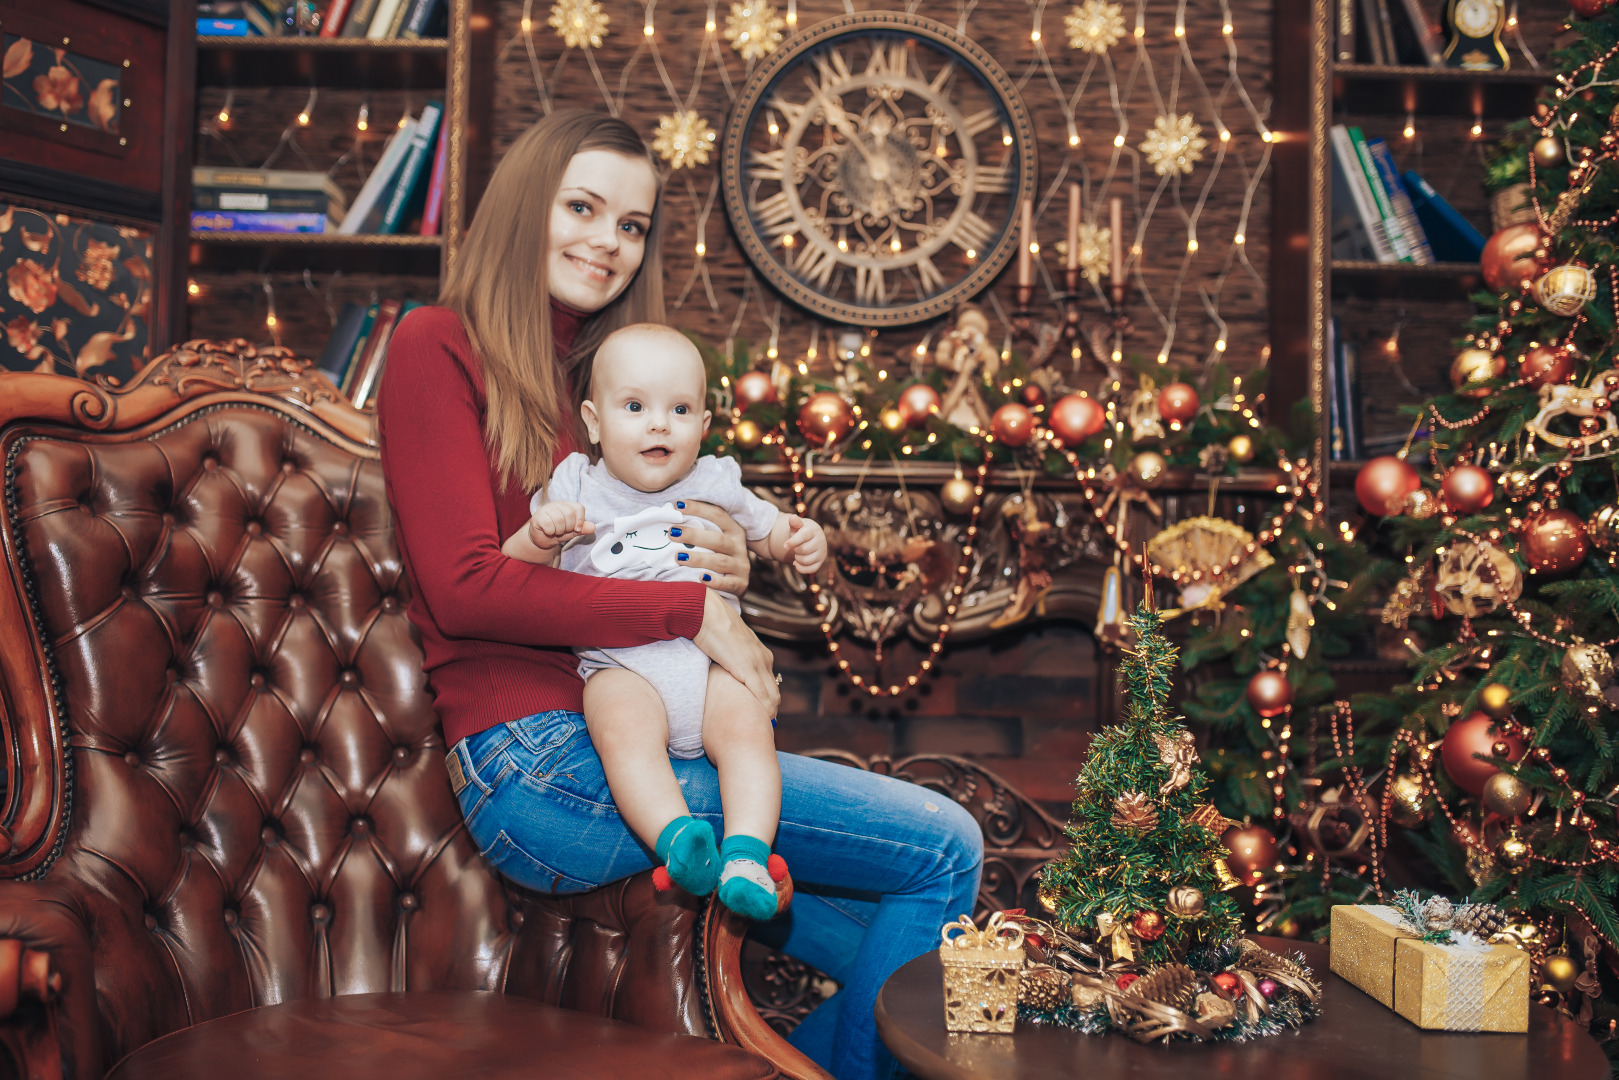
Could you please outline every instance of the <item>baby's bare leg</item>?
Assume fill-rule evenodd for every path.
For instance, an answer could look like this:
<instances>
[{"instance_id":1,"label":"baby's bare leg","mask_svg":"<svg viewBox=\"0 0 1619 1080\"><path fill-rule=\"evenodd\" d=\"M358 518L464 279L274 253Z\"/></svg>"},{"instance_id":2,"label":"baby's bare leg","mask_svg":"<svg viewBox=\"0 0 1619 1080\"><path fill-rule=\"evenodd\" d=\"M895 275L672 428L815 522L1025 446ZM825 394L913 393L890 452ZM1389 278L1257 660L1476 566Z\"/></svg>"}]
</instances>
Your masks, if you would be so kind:
<instances>
[{"instance_id":1,"label":"baby's bare leg","mask_svg":"<svg viewBox=\"0 0 1619 1080\"><path fill-rule=\"evenodd\" d=\"M716 665L710 668L703 719L703 742L705 753L716 766L723 804L726 837L737 833L758 838L767 846L773 842L779 822L781 801L781 778L771 721L757 697L728 672Z\"/></svg>"},{"instance_id":2,"label":"baby's bare leg","mask_svg":"<svg viewBox=\"0 0 1619 1080\"><path fill-rule=\"evenodd\" d=\"M654 847L663 829L673 820L690 813L674 775L667 752L668 728L665 706L655 689L642 676L622 667L597 671L587 682L584 691L584 712L587 728L602 765L613 799L628 827L650 846Z\"/></svg>"},{"instance_id":3,"label":"baby's bare leg","mask_svg":"<svg viewBox=\"0 0 1619 1080\"><path fill-rule=\"evenodd\" d=\"M780 820L781 780L770 719L755 695L717 664L710 671L703 718L703 748L716 766L724 810L725 829L720 859L719 898L730 909L755 920L771 919L777 912L776 887L768 871L770 848Z\"/></svg>"}]
</instances>

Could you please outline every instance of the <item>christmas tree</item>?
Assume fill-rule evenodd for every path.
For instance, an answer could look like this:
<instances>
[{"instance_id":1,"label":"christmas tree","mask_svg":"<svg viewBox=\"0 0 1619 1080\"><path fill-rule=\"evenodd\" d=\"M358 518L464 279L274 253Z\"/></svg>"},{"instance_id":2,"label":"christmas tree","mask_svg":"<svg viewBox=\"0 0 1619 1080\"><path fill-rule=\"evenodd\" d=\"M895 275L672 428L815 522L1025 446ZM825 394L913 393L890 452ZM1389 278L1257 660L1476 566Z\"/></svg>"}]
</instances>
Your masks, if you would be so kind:
<instances>
[{"instance_id":1,"label":"christmas tree","mask_svg":"<svg viewBox=\"0 0 1619 1080\"><path fill-rule=\"evenodd\" d=\"M1571 19L1574 40L1554 56L1558 75L1503 150L1522 162L1533 220L1497 231L1485 249L1482 270L1491 291L1474 296L1481 309L1452 370L1456 391L1423 404L1418 422L1432 431L1407 454L1368 462L1357 478L1356 493L1367 512L1386 517L1381 534L1409 571L1383 616L1427 635L1411 686L1355 705L1358 718L1391 725L1395 737L1371 768L1389 768L1382 804L1432 863L1438 885L1512 908L1519 936L1537 955L1536 987L1547 981L1567 1001L1591 941L1611 949L1619 940L1619 841L1614 816L1618 695L1610 651L1619 641L1619 432L1614 407L1619 388L1619 249L1614 240L1619 194L1619 8L1588 4L1592 17ZM1586 995L1601 976L1590 963Z\"/></svg>"},{"instance_id":2,"label":"christmas tree","mask_svg":"<svg viewBox=\"0 0 1619 1080\"><path fill-rule=\"evenodd\" d=\"M1183 957L1191 944L1219 944L1239 935L1241 922L1234 902L1221 888L1232 883L1221 859L1226 853L1219 836L1227 823L1209 802L1190 731L1166 708L1178 652L1164 636L1150 590L1130 621L1134 642L1120 667L1129 702L1123 722L1097 736L1076 782L1077 793L1067 834L1074 844L1069 853L1042 872L1041 898L1061 927L1094 929L1116 958L1162 963Z\"/></svg>"}]
</instances>

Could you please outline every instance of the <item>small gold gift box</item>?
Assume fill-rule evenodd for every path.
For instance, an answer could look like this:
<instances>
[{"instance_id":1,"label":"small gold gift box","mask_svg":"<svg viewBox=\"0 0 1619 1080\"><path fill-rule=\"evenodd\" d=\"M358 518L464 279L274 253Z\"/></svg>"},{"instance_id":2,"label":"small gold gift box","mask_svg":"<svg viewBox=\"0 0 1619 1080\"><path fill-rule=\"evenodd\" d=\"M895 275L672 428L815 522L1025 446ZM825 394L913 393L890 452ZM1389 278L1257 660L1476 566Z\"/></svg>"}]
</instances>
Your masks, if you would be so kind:
<instances>
[{"instance_id":1,"label":"small gold gift box","mask_svg":"<svg viewBox=\"0 0 1619 1080\"><path fill-rule=\"evenodd\" d=\"M1008 1033L1014 1030L1021 970L1024 966L1023 931L1016 923L1005 923L999 911L992 915L982 931L966 915L941 930L943 942L939 951L943 972L945 1026L949 1032Z\"/></svg>"},{"instance_id":2,"label":"small gold gift box","mask_svg":"<svg viewBox=\"0 0 1619 1080\"><path fill-rule=\"evenodd\" d=\"M1426 943L1400 924L1397 910L1385 907L1338 905L1331 912L1330 964L1331 970L1420 1027L1435 1030L1525 1033L1527 1029L1529 996L1529 956L1503 943L1481 948Z\"/></svg>"}]
</instances>

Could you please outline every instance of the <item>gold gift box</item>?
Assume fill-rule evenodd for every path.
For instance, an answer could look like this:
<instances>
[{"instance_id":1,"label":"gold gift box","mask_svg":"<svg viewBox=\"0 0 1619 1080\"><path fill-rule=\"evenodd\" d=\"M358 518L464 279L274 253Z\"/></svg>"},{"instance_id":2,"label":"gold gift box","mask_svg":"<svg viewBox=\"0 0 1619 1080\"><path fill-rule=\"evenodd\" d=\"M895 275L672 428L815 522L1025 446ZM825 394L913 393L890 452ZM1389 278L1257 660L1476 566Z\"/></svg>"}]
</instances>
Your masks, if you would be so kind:
<instances>
[{"instance_id":1,"label":"gold gift box","mask_svg":"<svg viewBox=\"0 0 1619 1080\"><path fill-rule=\"evenodd\" d=\"M1016 1020L1021 972L1025 962L1024 933L1018 923L1005 921L1004 912L993 913L981 931L967 915L942 928L939 954L943 970L944 1003L946 1027L948 1032L1011 1033Z\"/></svg>"},{"instance_id":2,"label":"gold gift box","mask_svg":"<svg viewBox=\"0 0 1619 1080\"><path fill-rule=\"evenodd\" d=\"M1330 969L1422 1029L1522 1033L1527 1030L1529 997L1529 956L1505 944L1491 945L1488 952L1427 943L1367 906L1338 905L1331 911ZM1393 908L1382 908L1393 916Z\"/></svg>"}]
</instances>

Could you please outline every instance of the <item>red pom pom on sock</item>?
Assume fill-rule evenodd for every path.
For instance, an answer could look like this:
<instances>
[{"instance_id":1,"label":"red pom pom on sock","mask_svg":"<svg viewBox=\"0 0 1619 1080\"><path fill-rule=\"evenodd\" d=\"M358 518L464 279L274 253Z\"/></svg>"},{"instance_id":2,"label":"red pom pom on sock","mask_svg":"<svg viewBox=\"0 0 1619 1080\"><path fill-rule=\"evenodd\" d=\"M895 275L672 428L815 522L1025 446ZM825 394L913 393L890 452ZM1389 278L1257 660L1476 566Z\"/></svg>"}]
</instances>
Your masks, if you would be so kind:
<instances>
[{"instance_id":1,"label":"red pom pom on sock","mask_svg":"<svg viewBox=\"0 0 1619 1080\"><path fill-rule=\"evenodd\" d=\"M788 876L788 869L785 860L778 854L772 853L769 857L767 863L767 871L774 882L780 882Z\"/></svg>"},{"instance_id":2,"label":"red pom pom on sock","mask_svg":"<svg viewBox=\"0 0 1619 1080\"><path fill-rule=\"evenodd\" d=\"M656 891L668 891L674 888L674 883L666 867L658 866L653 869L653 883Z\"/></svg>"}]
</instances>

